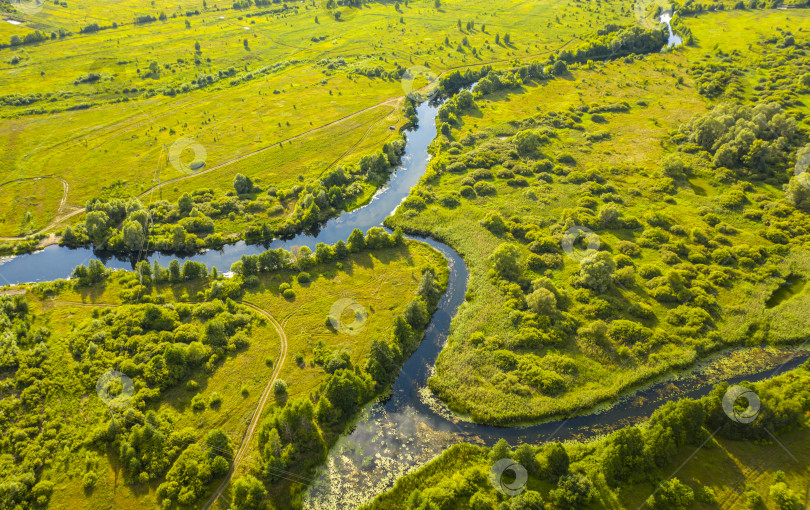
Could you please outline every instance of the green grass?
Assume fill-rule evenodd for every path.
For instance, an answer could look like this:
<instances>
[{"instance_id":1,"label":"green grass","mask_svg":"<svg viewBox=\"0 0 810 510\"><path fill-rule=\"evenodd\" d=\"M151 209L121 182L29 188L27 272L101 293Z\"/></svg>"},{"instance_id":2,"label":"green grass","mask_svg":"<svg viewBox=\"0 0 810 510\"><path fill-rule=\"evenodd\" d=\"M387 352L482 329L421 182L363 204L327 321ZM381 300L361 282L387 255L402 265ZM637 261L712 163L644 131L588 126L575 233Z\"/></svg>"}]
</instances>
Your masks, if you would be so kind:
<instances>
[{"instance_id":1,"label":"green grass","mask_svg":"<svg viewBox=\"0 0 810 510\"><path fill-rule=\"evenodd\" d=\"M437 236L461 252L471 271L467 303L461 308L446 349L440 355L431 388L455 410L478 421L506 423L573 413L610 400L633 386L698 359L706 347L699 342L672 341L641 355L623 351L619 345L597 345L571 334L568 340L525 349L515 346L519 327L514 325L507 299L489 276L488 258L501 243L515 241L511 234L495 235L480 224L490 211L539 227L539 231L559 241L562 233L577 222L574 210L582 187L556 175L553 185L528 177L530 188L512 187L499 177L491 180L497 191L494 196L462 198L460 207L446 208L436 200L421 212L400 208L390 224ZM731 22L753 50L741 49L744 60L752 63L767 58L767 46L760 46L762 36L786 23L786 17L806 19L807 10L709 14L687 22L701 47L645 56L630 63L620 60L573 70L568 76L525 86L517 91L501 91L476 100L476 107L464 113L459 126L452 128L451 139L435 143L437 161L453 163L453 151L466 154L465 136L484 135L472 148L501 143L496 139L516 133L518 121L532 115L539 119L551 113L564 114L581 106L628 102L629 112L603 113L606 122L594 123L586 112L573 129L552 129L551 143L540 150L552 160L566 152L577 162L564 171L597 171L622 196L622 217L644 218L653 208L689 232L695 227L707 227L698 209L708 206L721 220L737 229L731 244L773 249L774 245L760 236L761 222L743 218L741 212L718 207L719 198L732 187L707 176L698 158L688 160L696 169L697 177L670 198L655 191L662 157L674 149L667 137L681 124L711 108L712 104L698 94L687 70L720 35L728 33ZM777 258L756 277L732 271L733 286L717 290L716 341L710 351L732 344L763 342L783 343L801 341L808 295L804 292L774 309L766 310L765 301L790 270L806 275L806 246L798 239L790 256ZM570 282L579 272L579 263L562 255L562 268L525 272L529 280L545 275L575 303L566 316L577 329L599 319L633 319L626 311L630 303L643 302L652 307L656 317L643 321L649 328L670 328L665 319L674 305L656 302L640 282L630 286L616 286L600 297L610 303L607 315L593 308L597 295L587 296L576 305L577 293ZM491 351L505 349L528 355L560 354L574 361L573 372L563 374L566 390L550 396L522 384L509 371L498 368ZM447 173L424 181L417 189L436 198L459 190L468 173ZM638 237L628 230L598 229L602 248L616 255L618 242ZM784 197L779 185L754 181L750 194L778 201ZM657 247L643 248L633 265L657 264L666 271ZM595 131L608 131L609 140L591 142L585 137ZM476 348L469 339L477 331L487 338ZM769 323L770 334L751 334ZM539 198L533 201L524 194L527 188ZM808 109L801 102L795 111L806 114ZM808 93L797 91L803 100Z\"/></svg>"},{"instance_id":2,"label":"green grass","mask_svg":"<svg viewBox=\"0 0 810 510\"><path fill-rule=\"evenodd\" d=\"M0 77L9 92L50 95L30 105L0 107L0 155L10 168L8 178L28 177L55 173L67 180L70 186L65 212L73 211L120 179L125 183L124 196L134 196L155 185L160 152L180 138L194 138L207 150L206 168L226 165L219 171L186 180L181 187L191 189L213 185L220 190L231 190L230 177L241 171L282 187L302 174L307 182L317 178L330 164L350 162L374 150L396 135L383 124L374 124L395 108L403 93L398 79L368 78L348 71L379 65L389 72L396 66L428 65L436 74L458 67L491 63L502 65L515 58L526 58L551 51L577 35L606 23L633 19L632 13L611 5L598 12L572 3L507 1L495 7L486 2L444 2L438 11L431 2L411 2L398 14L391 3L371 3L359 9L341 9L342 21L338 22L319 4L300 4L298 12L250 17L244 16L280 6L234 11L230 6L183 2L168 8L135 1L109 3L89 0L62 7L47 2L40 13L23 17L25 25L0 24L9 31L71 29L73 36L32 45L0 49L0 61L7 62L17 55L21 62L1 68ZM233 67L237 77L283 61L288 65L245 82L230 86L231 77L171 98L158 92ZM294 151L271 157L272 149L245 159L236 159L383 103L388 104L293 142ZM133 26L135 14L157 14L165 9L168 20ZM107 26L117 21L119 28L81 35L79 29L92 22ZM150 61L171 66L157 77L144 78ZM326 58L345 58L347 65L331 71L318 62ZM74 84L74 80L91 72L100 73L101 80L87 84ZM494 44L494 35L510 33L512 45ZM163 181L183 175L168 167L160 174ZM87 110L61 111L79 104L95 104ZM200 64L194 65L195 43L201 43ZM459 52L455 47L467 36L470 46ZM26 113L31 108L57 112L45 115ZM222 225L224 231L237 232L243 225ZM184 12L200 8L202 14L185 18ZM469 19L477 23L472 31L464 26ZM401 122L391 119L389 125L402 126ZM250 50L244 48L243 39L248 38ZM171 18L176 8L181 16Z\"/></svg>"},{"instance_id":3,"label":"green grass","mask_svg":"<svg viewBox=\"0 0 810 510\"><path fill-rule=\"evenodd\" d=\"M60 205L63 191L63 185L58 179L50 178L37 179L6 183L0 187L0 210L5 211L0 217L0 236L13 236L24 235L44 228L56 213Z\"/></svg>"},{"instance_id":4,"label":"green grass","mask_svg":"<svg viewBox=\"0 0 810 510\"><path fill-rule=\"evenodd\" d=\"M288 383L290 398L310 395L328 376L313 360L313 350L319 340L328 348L346 350L356 366L363 366L368 356L371 341L389 335L394 317L402 313L406 303L401 297L414 294L423 270L431 267L446 282L447 268L440 254L424 244L409 243L404 246L357 254L344 261L342 270L334 263L311 268L312 282L304 285L293 283L295 299L285 299L278 292L279 285L294 276L287 272L263 275L257 287L244 295L243 300L266 310L282 323L288 339L287 357L279 376ZM188 389L184 381L164 391L155 409L174 417L176 428L192 427L200 440L212 429L221 428L228 434L233 445L238 445L273 369L267 360L277 361L280 350L279 338L271 323L263 322L253 326L248 348L229 354L211 373L202 370L189 376L199 384L198 389ZM53 332L47 345L53 369L52 379L59 389L52 394L47 404L65 420L65 426L80 438L88 435L100 423L106 423L109 414L91 387L86 389L75 375L81 364L69 353L67 340L73 327L100 310L121 304L120 293L132 284L130 273L117 272L105 284L76 291L66 290L53 297L40 299L29 291L27 297L36 316L36 324L50 328ZM162 480L147 484L128 485L123 480L116 453L83 446L80 441L70 453L57 449L41 476L55 482L55 490L49 504L51 508L97 508L110 505L120 508L156 507L159 503L154 491ZM367 309L370 315L365 327L359 334L351 336L329 331L325 323L332 304L343 296L353 298ZM166 302L177 303L182 295L193 294L206 287L197 282L170 286L164 285L153 290L151 296L163 295ZM223 398L219 409L192 410L190 403L193 396L200 393L206 400L215 391ZM99 478L93 490L83 490L81 481L87 456L93 458ZM244 472L259 458L254 443L241 467ZM304 355L304 366L296 365L295 354ZM269 404L264 411L271 414L278 405Z\"/></svg>"}]
</instances>

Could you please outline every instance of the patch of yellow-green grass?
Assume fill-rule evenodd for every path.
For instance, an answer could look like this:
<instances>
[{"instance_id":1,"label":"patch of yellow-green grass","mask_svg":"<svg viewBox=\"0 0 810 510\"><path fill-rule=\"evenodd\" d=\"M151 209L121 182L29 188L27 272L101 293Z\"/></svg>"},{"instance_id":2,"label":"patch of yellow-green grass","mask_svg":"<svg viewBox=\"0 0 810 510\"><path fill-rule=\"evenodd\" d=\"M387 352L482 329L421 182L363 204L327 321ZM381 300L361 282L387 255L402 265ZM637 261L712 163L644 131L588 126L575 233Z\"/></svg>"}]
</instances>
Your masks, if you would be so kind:
<instances>
[{"instance_id":1,"label":"patch of yellow-green grass","mask_svg":"<svg viewBox=\"0 0 810 510\"><path fill-rule=\"evenodd\" d=\"M103 2L90 0L59 6L46 2L41 12L25 16L27 30L72 29L74 36L0 50L0 62L18 56L21 62L0 69L0 80L15 93L50 95L32 103L0 107L0 156L8 165L10 179L56 173L70 182L68 205L79 207L117 181L124 181L124 194L132 197L155 185L161 152L182 138L193 138L207 150L206 169L228 163L220 180L188 179L189 188L197 180L230 189L230 178L236 171L259 176L279 187L302 174L307 182L318 177L324 164L375 151L392 136L378 120L386 108L381 106L347 121L348 125L330 124L386 102L402 98L403 91L398 79L368 78L350 71L379 66L389 72L398 66L428 65L437 75L448 69L493 63L499 66L554 50L575 36L609 23L633 20L616 6L583 7L576 3L506 1L495 8L484 0L443 2L440 10L427 0L400 6L400 13L389 3L371 3L359 9L341 8L342 22L320 6L300 5L298 12L249 16L280 5L238 11L220 6L186 18L185 11L203 8L195 1L156 7L142 1ZM300 137L291 143L300 150L268 160L260 155L239 159L325 125L343 134L329 146ZM182 86L207 75L218 76L221 71L229 75L201 89L183 92ZM164 10L168 20L138 25L131 24L137 14L157 15ZM82 35L79 30L90 22L109 27L115 21L120 27ZM240 78L272 64L278 68L243 83ZM185 175L170 166L160 172L163 181ZM345 58L346 65L329 70L323 60ZM75 81L91 72L100 75L100 80L85 84ZM88 109L64 112L60 110L82 104L96 105ZM510 33L511 43L495 43L495 36ZM159 63L160 72L154 76L147 70L151 61ZM30 108L58 113L25 114ZM161 94L163 90L176 89L174 98Z\"/></svg>"},{"instance_id":2,"label":"patch of yellow-green grass","mask_svg":"<svg viewBox=\"0 0 810 510\"><path fill-rule=\"evenodd\" d=\"M371 129L387 120L396 121L398 106L382 105L320 130L313 131L293 140L262 149L230 164L220 165L212 164L214 168L207 172L166 183L161 194L163 199L174 201L183 193L206 187L217 189L233 189L233 178L236 173L243 173L258 183L271 184L279 189L286 189L310 179L319 177L327 170L337 165L358 159L355 145L362 143L375 146L366 148L368 153L378 148L377 143L389 141L399 136L398 131ZM175 175L171 167L167 167L167 175ZM154 193L146 196L152 197Z\"/></svg>"},{"instance_id":3,"label":"patch of yellow-green grass","mask_svg":"<svg viewBox=\"0 0 810 510\"><path fill-rule=\"evenodd\" d=\"M723 438L711 441L704 447L682 452L672 459L671 466L684 466L671 475L694 489L704 486L712 488L718 499L718 508L727 509L748 508L744 493L748 484L752 485L763 499L767 510L780 508L769 496L769 487L775 483L774 474L781 470L785 475L785 481L805 502L807 492L810 488L807 465L810 460L810 430L803 427L797 430L778 435L779 444L772 442L758 444L750 441L734 441ZM622 491L618 508L638 508L655 489L653 485L641 484Z\"/></svg>"},{"instance_id":4,"label":"patch of yellow-green grass","mask_svg":"<svg viewBox=\"0 0 810 510\"><path fill-rule=\"evenodd\" d=\"M722 11L684 18L684 20L695 36L695 43L698 48L704 51L710 51L718 47L727 53L735 50L743 52L748 51L750 44L763 38L775 37L781 41L782 35L776 29L777 27L784 30L797 31L807 30L810 25L810 12L806 9L748 9Z\"/></svg>"},{"instance_id":5,"label":"patch of yellow-green grass","mask_svg":"<svg viewBox=\"0 0 810 510\"><path fill-rule=\"evenodd\" d=\"M42 178L40 179L9 182L0 186L0 236L14 236L23 235L43 228L53 219L59 208L64 192L63 185L60 180L52 178Z\"/></svg>"}]
</instances>

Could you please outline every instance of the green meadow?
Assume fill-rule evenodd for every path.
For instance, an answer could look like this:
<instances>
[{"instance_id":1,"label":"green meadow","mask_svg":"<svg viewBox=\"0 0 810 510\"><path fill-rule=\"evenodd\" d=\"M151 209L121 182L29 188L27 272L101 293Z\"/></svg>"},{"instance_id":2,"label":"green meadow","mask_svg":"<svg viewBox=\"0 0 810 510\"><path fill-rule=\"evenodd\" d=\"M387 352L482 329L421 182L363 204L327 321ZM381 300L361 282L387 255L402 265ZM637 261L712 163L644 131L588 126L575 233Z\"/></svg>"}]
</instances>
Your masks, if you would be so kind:
<instances>
[{"instance_id":1,"label":"green meadow","mask_svg":"<svg viewBox=\"0 0 810 510\"><path fill-rule=\"evenodd\" d=\"M241 173L281 188L318 179L330 166L355 162L394 138L405 122L394 116L404 94L399 77L406 67L427 66L436 76L455 68L492 63L498 66L548 53L577 35L605 23L633 20L634 12L616 3L599 10L577 4L505 2L493 11L487 2L442 2L438 10L432 2L378 3L330 9L320 2L284 3L238 10L229 5L183 2L168 8L134 2L96 2L57 4L45 2L39 12L26 15L10 6L9 17L25 22L21 25L4 24L4 28L20 35L37 29L47 34L61 30L72 34L51 40L0 49L4 87L0 150L10 179L56 174L68 181L69 191L59 216L79 210L89 198L108 196L112 186L122 198L138 196L164 182L183 177L182 183L163 185L161 190L209 188L230 190L232 176ZM160 159L175 142L186 137L196 141L207 151L202 175L190 177ZM167 19L135 24L136 16L159 16L162 11ZM41 215L37 227L47 226L56 216ZM220 229L227 234L239 231L241 225L225 225ZM61 223L61 227L81 219L75 215ZM81 32L94 23L104 30ZM509 33L510 43L494 42Z\"/></svg>"},{"instance_id":2,"label":"green meadow","mask_svg":"<svg viewBox=\"0 0 810 510\"><path fill-rule=\"evenodd\" d=\"M189 255L241 239L257 243L297 233L368 203L401 161L416 105L406 95L406 69L424 71L412 88L437 86L443 95L426 173L385 224L332 245L243 256L227 276L191 260L165 267L140 261L132 271L108 271L97 260L75 269L70 279L0 289L0 508L206 508L246 510L301 508L308 486L341 436L351 433L366 405L387 395L403 364L417 348L449 280L447 262L437 251L402 234L428 235L459 251L470 272L468 288L427 388L456 418L487 425L514 426L589 412L647 384L680 375L703 360L765 347L807 347L810 187L803 174L810 149L810 11L798 3L730 2L452 0L352 1L183 0L173 5L137 0L63 0L21 5L0 3L0 255L19 253L54 243L131 254L146 248ZM725 383L703 399L670 401L644 422L589 441L496 446L456 445L367 504L369 508L512 510L527 508L759 508L797 510L807 503L807 367L747 387L762 399L763 412L751 426L730 422L723 402ZM489 477L489 469L500 459L514 460L529 471L524 491L508 498ZM655 17L666 7L674 7L673 28L686 44L661 50L668 36Z\"/></svg>"},{"instance_id":3,"label":"green meadow","mask_svg":"<svg viewBox=\"0 0 810 510\"><path fill-rule=\"evenodd\" d=\"M800 144L809 90L796 82L809 68L792 47L780 49L768 39L790 20L806 23L807 10L709 14L687 20L696 44L674 51L571 67L564 75L486 94L475 93L475 104L458 112L458 122L434 142L435 157L426 177L389 224L437 237L459 250L472 271L467 301L460 311L446 349L440 355L431 388L454 410L476 421L504 424L564 415L610 401L632 387L690 365L704 355L732 346L802 342L807 296L802 292L775 306L768 298L793 275L807 274L807 247L802 234L791 241L766 236L762 214L743 213L745 207L785 202L782 187L792 173L795 151L770 168L774 177L749 179L718 174L705 152L681 149L673 139L694 116L709 114L731 95L707 98L693 69L707 60L732 60L742 71L740 98L754 103L789 96L789 111L797 118L794 143ZM567 230L580 226L593 230L598 238L596 249L614 259L614 284L596 291L580 281L589 238L576 239L573 258L562 250ZM515 245L515 275L507 275L498 248ZM720 40L729 30L748 36L747 42L726 50ZM522 134L539 136L537 149L530 154L519 154ZM676 176L661 169L672 153L687 172ZM756 271L747 272L742 249L760 253ZM661 284L691 287L678 296L664 297ZM551 301L532 303L533 291ZM776 64L752 68L748 63L769 61ZM729 198L742 192L743 199L733 205ZM805 32L796 32L797 41L807 41Z\"/></svg>"},{"instance_id":4,"label":"green meadow","mask_svg":"<svg viewBox=\"0 0 810 510\"><path fill-rule=\"evenodd\" d=\"M338 355L341 363L362 368L370 358L374 342L391 334L393 321L407 306L402 296L414 296L426 269L446 281L446 267L439 254L423 244L411 244L354 254L339 262L308 265L307 279L290 270L259 274L243 291L241 274L231 281L216 275L169 284L151 282L141 286L135 273L120 271L101 276L97 283L56 282L24 287L0 298L16 329L26 324L37 336L20 336L19 349L7 352L22 365L17 370L18 383L30 393L4 403L17 405L2 420L14 439L2 448L27 445L18 462L4 462L8 470L4 483L19 477L31 465L41 481L34 493L47 493L51 508L152 507L163 505L159 487L195 448L214 430L227 440L211 450L232 464L236 450L245 449L233 479L252 472L262 461L256 433L246 430L253 417L271 416L290 402L319 394L335 369L325 370L323 354ZM111 366L136 382L121 405L103 401L96 384ZM332 328L327 320L340 298L357 303L366 314L355 334ZM157 472L141 472L124 460L122 443L132 445ZM222 480L222 474L200 479L196 505L201 505ZM46 376L38 384L25 380L22 372L36 370ZM284 381L284 392L262 398L274 381ZM329 437L341 431L340 423L323 424L324 435ZM307 476L304 464L289 467L290 478ZM212 323L225 322L225 336L218 340ZM31 398L49 409L44 417L35 413ZM215 507L228 508L232 484ZM278 498L292 489L280 483L272 490ZM213 296L220 291L231 297L225 306ZM40 421L44 429L36 433L25 426ZM340 322L353 323L352 317L337 317ZM163 315L151 323L150 313ZM146 447L146 437L158 442ZM12 501L4 488L5 502Z\"/></svg>"}]
</instances>

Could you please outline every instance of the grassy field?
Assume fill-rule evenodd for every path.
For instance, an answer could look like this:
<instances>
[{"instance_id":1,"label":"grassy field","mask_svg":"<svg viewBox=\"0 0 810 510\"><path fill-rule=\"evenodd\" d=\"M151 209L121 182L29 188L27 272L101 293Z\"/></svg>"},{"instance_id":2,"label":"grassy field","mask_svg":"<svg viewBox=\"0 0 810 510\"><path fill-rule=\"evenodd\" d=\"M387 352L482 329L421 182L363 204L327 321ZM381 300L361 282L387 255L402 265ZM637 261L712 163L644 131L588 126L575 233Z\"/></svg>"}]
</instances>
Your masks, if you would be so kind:
<instances>
[{"instance_id":1,"label":"grassy field","mask_svg":"<svg viewBox=\"0 0 810 510\"><path fill-rule=\"evenodd\" d=\"M29 180L7 182L0 187L0 199L3 203L2 208L5 213L0 219L0 235L5 236L25 235L31 232L39 230L45 227L58 210L63 196L64 188L63 184L59 179L51 178L37 178Z\"/></svg>"},{"instance_id":2,"label":"grassy field","mask_svg":"<svg viewBox=\"0 0 810 510\"><path fill-rule=\"evenodd\" d=\"M492 62L498 65L550 51L581 33L609 22L634 19L632 11L616 4L597 10L571 2L503 2L494 9L487 2L443 2L439 10L430 2L412 2L396 11L392 3L370 3L361 8L340 8L341 22L321 3L273 4L268 8L233 9L229 6L184 1L168 9L135 2L87 2L64 5L45 4L41 11L25 15L12 9L9 19L23 20L23 25L0 24L9 34L65 29L74 35L38 43L0 49L0 79L9 91L0 110L0 155L7 164L7 179L54 174L69 183L68 201L60 213L71 212L118 181L123 181L122 196L136 196L154 185L161 152L181 138L193 138L207 150L206 167L216 171L182 181L181 190L213 186L218 190L231 190L231 178L239 171L281 188L293 184L299 175L307 182L317 179L331 164L353 162L362 154L373 152L396 134L387 128L402 126L401 117L385 118L399 107L403 91L398 78L373 76L421 64L440 74L449 69ZM164 10L167 20L133 24L136 15L157 15ZM301 136L291 143L294 150L271 154L276 143ZM170 166L160 173L163 181L184 175ZM90 23L109 28L115 21L118 27L87 33L79 31ZM493 38L510 33L510 44L495 43ZM213 76L213 83L197 86L198 77ZM237 231L242 225L222 225L223 232ZM148 71L151 62L158 63L159 73ZM186 16L185 12L199 10L199 15ZM93 72L99 79L84 80Z\"/></svg>"},{"instance_id":3,"label":"grassy field","mask_svg":"<svg viewBox=\"0 0 810 510\"><path fill-rule=\"evenodd\" d=\"M500 244L513 242L528 229L559 242L565 231L594 213L599 201L589 205L588 175L598 174L596 180L612 187L605 204L618 194L622 216L654 221L657 215L686 232L707 226L704 217L710 209L722 224L732 226L733 244L772 250L774 245L763 237L758 219L719 205L736 184L721 181L701 169L699 159L688 159L696 172L670 196L662 191L661 159L677 147L668 138L682 124L716 105L699 94L690 69L721 43L731 26L746 39L734 43L743 63L770 59L764 38L789 22L807 23L807 10L715 13L687 19L698 45L635 59L621 59L573 70L565 76L483 96L462 115L448 137L436 142L435 168L464 160L464 155L512 148L517 131L532 125L550 136L539 157L557 165L547 175L552 184L530 177L527 185L514 184L512 169L497 165L489 170L499 178L485 178L496 190L489 196L458 197L459 190L471 183L471 172L436 171L437 176L425 179L415 195L426 197L426 210L400 208L390 224L437 236L458 249L470 266L471 276L467 302L461 309L445 351L440 355L431 387L457 411L481 421L504 423L569 413L611 399L634 384L695 361L703 352L736 343L799 341L804 337L795 324L803 319L808 297L804 292L772 310L765 302L790 273L808 274L803 237L791 245L791 252L763 266L756 277L734 270L727 273L734 284L713 290L719 311L713 313L712 326L699 332L693 341L670 339L659 329L658 346L631 351L621 345L594 344L581 329L579 336L570 333L597 320L633 319L627 308L631 303L643 303L651 310L643 321L650 328L670 328L678 303L659 302L634 275L626 285L616 285L602 296L582 294L574 282L580 271L579 260L563 256L544 268L528 270L519 284L525 289L529 280L546 275L561 293L556 299L564 313L552 325L558 336L544 337L539 346L522 344L521 307L512 304L518 288L491 277L491 257ZM562 376L564 391L544 392L498 362L496 355L504 349L519 353L517 364L543 364L544 355L573 362L573 368L555 370ZM658 242L641 249L631 262L636 272L648 265L684 269L708 262L695 259L663 258L671 248ZM620 257L620 242L640 240L631 229L611 229L588 224L599 234L599 249ZM783 177L778 181L753 183L749 195L781 201ZM485 225L493 212L518 225L511 233L497 233ZM779 69L752 68L744 77L759 84L785 73ZM807 90L794 90L801 98L794 110L800 120L806 113ZM626 103L627 111L595 114L595 108ZM464 213L445 198L454 195ZM746 90L748 97L758 92L752 86ZM524 264L531 252L523 247Z\"/></svg>"},{"instance_id":4,"label":"grassy field","mask_svg":"<svg viewBox=\"0 0 810 510\"><path fill-rule=\"evenodd\" d=\"M807 337L808 226L800 191L788 201L783 188L792 174L798 140L806 144L810 74L807 9L741 9L678 18L675 27L690 34L688 47L585 62L485 94L441 124L428 174L389 223L441 239L460 251L470 270L469 289L429 386L454 411L479 422L510 424L569 414L612 400L623 391L731 346L795 343ZM238 212L213 212L214 232L232 240L267 219L280 223L311 206L320 188L310 187L336 166L353 165L396 140L409 119L400 77L406 68L425 66L436 74L491 64L504 83L520 81L510 70L618 31L611 23L649 26L654 3L504 0L372 2L356 8L328 6L320 0L243 7L192 0L161 6L141 0L69 1L26 11L1 3L0 30L0 237L14 237L81 224L87 200L139 197L144 206L170 201L160 235L180 246L199 239L169 231L213 202L202 197L174 217L185 194L209 187ZM266 405L259 435L252 435L233 479L259 478L274 508L295 507L320 453L355 420L356 406L378 395L397 363L429 307L416 294L425 269L432 268L441 284L448 278L444 258L423 244L368 250L309 268L237 276L229 289L227 279L140 285L134 273L116 272L102 284L47 294L28 288L29 315L3 299L0 393L15 413L0 444L7 482L28 475L52 482L49 508L199 507L223 479L209 479L184 505L157 492L177 475L166 466L149 475L151 453L129 456L128 444L145 444L141 431L119 431L88 381L126 348L131 359L121 360L147 395L131 415L166 434L187 429L198 444L212 431L223 430L232 460L274 373L288 386ZM718 440L713 449L673 454L674 464L689 461L678 477L696 489L709 486L728 509L742 505L735 487L748 482L764 495L779 477L802 490L804 473L771 445ZM783 114L740 119L738 124L785 134L749 148L747 132L734 141L745 147L738 156L699 144L692 118L725 123L719 104L762 104L780 102ZM134 296L172 306L158 307L217 346L192 373L156 390L153 379L174 377L153 359L173 359L176 329L123 323L157 313L145 303L124 304ZM486 465L488 451L466 444L406 479L380 501L399 509L415 488L444 487L447 473ZM568 257L559 247L567 229L585 224L599 233L599 252L615 265L604 286L588 282L579 257ZM341 334L326 326L330 308L340 298L353 298L368 311L367 326L357 335ZM602 506L627 509L642 504L657 485L649 480L614 492L597 476ZM223 299L224 346L202 300L225 288L274 319ZM371 173L357 178L359 190L329 214L365 203L381 183ZM784 445L807 466L806 426L783 435ZM175 146L193 141L206 152L184 151L179 165L166 159ZM547 496L555 484L533 476L528 487ZM233 183L239 173L260 187L243 193ZM230 484L213 508L229 508L234 493ZM15 44L36 29L46 34L47 41ZM683 161L683 175L667 174L673 155ZM359 396L342 412L337 403L354 390ZM524 155L526 136L537 136L538 149ZM104 437L124 437L124 445L101 447ZM476 510L496 501L491 487ZM766 460L755 474L745 470L764 455ZM274 430L284 443L256 437ZM592 445L576 445L575 454L585 457ZM200 355L200 347L183 347L184 356ZM182 472L178 446L169 456ZM206 470L219 448L198 463ZM341 358L346 370L325 368ZM497 163L476 163L494 154Z\"/></svg>"},{"instance_id":5,"label":"grassy field","mask_svg":"<svg viewBox=\"0 0 810 510\"><path fill-rule=\"evenodd\" d=\"M446 268L442 256L425 245L411 242L406 246L356 254L346 261L313 267L310 271L312 282L300 284L286 272L266 274L242 299L272 315L282 326L286 336L286 357L280 357L280 339L272 324L256 315L256 324L252 327L247 347L225 355L221 361L209 369L201 369L163 392L153 408L162 416L171 417L175 430L190 428L198 442L211 430L222 429L234 446L238 446L276 363L283 361L279 375L288 385L288 398L306 397L323 383L328 374L312 359L316 348L345 351L355 365L362 366L368 357L371 341L389 335L394 319L406 307L402 297L413 295L424 269L431 268L446 281ZM50 508L140 508L160 506L155 490L161 481L134 484L125 482L115 449L105 450L82 442L95 428L110 420L105 405L77 374L87 370L87 358L78 359L72 354L78 325L123 306L121 294L133 284L132 273L117 272L104 284L42 296L29 290L26 296L37 327L47 327L53 332L47 345L50 381L58 391L49 392L46 404L64 425L56 440L72 446L54 450L40 476L55 483ZM355 336L328 330L325 322L333 303L340 298L352 298L370 313L363 329ZM179 304L207 286L199 282L156 286L150 293L151 298L161 295L166 303ZM238 475L248 470L258 459L255 435ZM221 405L193 409L193 396L208 401L215 392L221 397ZM82 478L89 469L99 477L91 489L83 488ZM295 298L285 298L280 295L279 285L291 282ZM285 404L271 400L264 412L271 413ZM218 502L224 509L231 497L227 494ZM299 354L304 358L300 364L296 360ZM123 411L119 419L127 420Z\"/></svg>"}]
</instances>

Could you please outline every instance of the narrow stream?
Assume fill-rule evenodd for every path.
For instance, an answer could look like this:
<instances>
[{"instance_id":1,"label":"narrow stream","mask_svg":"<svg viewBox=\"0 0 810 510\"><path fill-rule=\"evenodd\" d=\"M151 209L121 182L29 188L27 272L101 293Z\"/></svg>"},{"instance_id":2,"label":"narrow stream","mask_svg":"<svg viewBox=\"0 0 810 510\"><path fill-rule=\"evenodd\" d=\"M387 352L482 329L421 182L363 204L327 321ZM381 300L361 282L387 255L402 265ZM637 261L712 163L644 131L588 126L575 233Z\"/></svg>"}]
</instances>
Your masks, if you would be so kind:
<instances>
[{"instance_id":1,"label":"narrow stream","mask_svg":"<svg viewBox=\"0 0 810 510\"><path fill-rule=\"evenodd\" d=\"M418 349L405 363L387 400L367 407L352 432L341 439L330 452L327 462L311 485L305 504L307 508L354 508L392 486L395 480L427 462L452 445L463 441L489 445L503 437L513 445L523 442L538 443L551 440L586 439L625 426L643 421L663 403L669 400L705 395L716 382L765 379L795 367L808 358L808 352L786 350L747 352L744 359L729 352L718 356L717 364L731 360L736 372L755 356L760 362L745 375L731 378L718 372L716 365L707 362L691 373L661 381L625 396L609 409L573 417L525 427L498 427L478 425L455 416L427 392L427 382L448 336L452 319L464 301L469 273L464 261L452 248L435 240L411 237L431 245L446 257L450 271L448 287ZM430 157L427 148L436 135L435 117L439 104L424 103L416 108L420 126L407 134L407 143L402 165L368 205L328 221L320 230L263 245L237 244L187 257L225 271L244 254L257 254L269 248L304 246L312 248L319 242L330 244L346 239L355 227L365 231L382 223L408 195L424 173ZM0 263L0 285L67 278L75 266L97 257L110 268L132 269L135 260L111 256L101 258L90 249L72 249L52 245L37 253L19 256ZM167 265L176 255L155 253L146 258Z\"/></svg>"}]
</instances>

